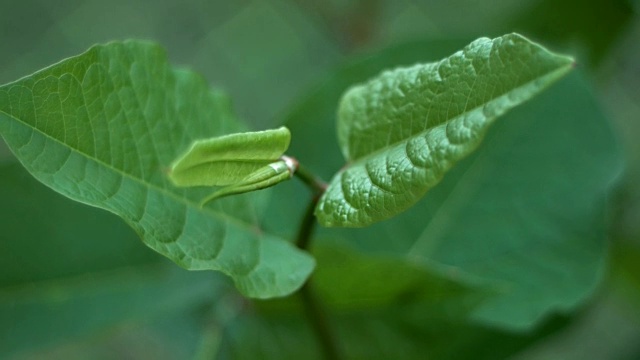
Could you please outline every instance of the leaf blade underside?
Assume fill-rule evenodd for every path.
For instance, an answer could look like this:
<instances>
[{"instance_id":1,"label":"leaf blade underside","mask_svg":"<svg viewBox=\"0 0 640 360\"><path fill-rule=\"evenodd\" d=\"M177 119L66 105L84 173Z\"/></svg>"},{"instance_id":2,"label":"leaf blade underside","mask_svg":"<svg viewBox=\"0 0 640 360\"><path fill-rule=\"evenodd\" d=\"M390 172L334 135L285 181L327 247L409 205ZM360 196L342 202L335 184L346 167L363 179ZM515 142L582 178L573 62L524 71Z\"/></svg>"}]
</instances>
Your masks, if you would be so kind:
<instances>
[{"instance_id":1,"label":"leaf blade underside","mask_svg":"<svg viewBox=\"0 0 640 360\"><path fill-rule=\"evenodd\" d=\"M479 145L486 131L496 118L515 106L529 99L572 69L572 58L553 54L517 34L510 34L492 40L485 38L476 40L462 50L438 62L388 71L362 85L351 88L343 97L338 113L338 140L348 165L335 175L316 209L317 218L325 226L361 227L392 217L412 206L431 188L439 182L447 171Z\"/></svg>"},{"instance_id":2,"label":"leaf blade underside","mask_svg":"<svg viewBox=\"0 0 640 360\"><path fill-rule=\"evenodd\" d=\"M165 175L165 170L177 154L198 138L217 136L244 130L231 113L226 97L218 91L212 92L200 77L190 72L171 68L162 49L150 43L128 41L94 47L79 56L70 58L41 71L0 88L0 133L19 160L39 181L70 198L117 214L133 227L147 245L185 268L193 270L217 270L229 275L244 295L262 298L287 295L301 286L313 269L313 259L281 239L262 233L255 220L255 210L250 197L239 197L201 210L198 199L202 198L202 189L180 189L173 186Z\"/></svg>"}]
</instances>

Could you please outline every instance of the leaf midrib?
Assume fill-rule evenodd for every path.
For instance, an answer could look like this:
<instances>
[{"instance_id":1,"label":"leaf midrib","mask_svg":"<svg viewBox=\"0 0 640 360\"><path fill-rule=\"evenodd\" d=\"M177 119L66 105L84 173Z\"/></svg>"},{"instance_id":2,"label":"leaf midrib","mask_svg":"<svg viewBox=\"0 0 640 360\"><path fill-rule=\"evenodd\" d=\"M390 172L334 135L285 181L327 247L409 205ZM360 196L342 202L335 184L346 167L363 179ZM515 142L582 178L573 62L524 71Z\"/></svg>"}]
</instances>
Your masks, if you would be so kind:
<instances>
[{"instance_id":1,"label":"leaf midrib","mask_svg":"<svg viewBox=\"0 0 640 360\"><path fill-rule=\"evenodd\" d=\"M348 162L338 173L339 174L344 172L353 166L359 166L365 163L372 158L378 157L380 154L385 153L389 150L412 139L429 133L435 127L448 124L449 122L454 121L470 113L486 106L496 100L514 91L525 87L538 80L549 78L551 79L560 77L564 72L569 71L572 67L573 62L572 62L564 66L528 81L501 94L492 98L483 104L467 110L452 118L444 121L441 123L419 132L408 137L382 147L359 158ZM531 99L534 96L532 96L517 104L519 105ZM552 84L548 83L543 85L540 90ZM492 118L495 119L503 115L503 114Z\"/></svg>"}]
</instances>

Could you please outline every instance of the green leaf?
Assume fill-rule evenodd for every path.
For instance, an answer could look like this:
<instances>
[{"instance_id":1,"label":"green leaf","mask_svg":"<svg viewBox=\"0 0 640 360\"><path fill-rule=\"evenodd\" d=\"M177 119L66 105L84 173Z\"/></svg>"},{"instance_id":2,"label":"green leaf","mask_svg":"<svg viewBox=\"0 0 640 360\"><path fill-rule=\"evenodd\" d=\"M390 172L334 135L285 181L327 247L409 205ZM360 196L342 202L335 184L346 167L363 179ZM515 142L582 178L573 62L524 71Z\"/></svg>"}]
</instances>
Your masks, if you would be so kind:
<instances>
[{"instance_id":1,"label":"green leaf","mask_svg":"<svg viewBox=\"0 0 640 360\"><path fill-rule=\"evenodd\" d=\"M214 357L201 357L203 347L207 350L215 345L219 338L219 334L209 329L211 326L206 311L206 304L192 304L192 307L179 311L165 311L152 318L130 319L96 335L81 338L41 349L31 348L10 359L95 359L107 360L124 357L132 359L210 359Z\"/></svg>"},{"instance_id":2,"label":"green leaf","mask_svg":"<svg viewBox=\"0 0 640 360\"><path fill-rule=\"evenodd\" d=\"M392 254L370 254L362 253L335 240L321 239L321 244L313 248L313 253L318 262L318 268L314 275L313 285L326 304L335 310L344 311L359 311L376 308L388 308L405 301L405 309L411 303L421 311L415 317L429 318L443 317L450 321L464 318L468 312L487 298L493 296L498 284L488 282L460 272L457 268L448 267L423 259L408 261L403 257Z\"/></svg>"},{"instance_id":3,"label":"green leaf","mask_svg":"<svg viewBox=\"0 0 640 360\"><path fill-rule=\"evenodd\" d=\"M62 278L38 283L25 283L20 286L4 287L0 290L0 316L3 320L0 329L0 354L6 355L13 352L38 349L44 347L63 344L72 340L100 333L119 325L166 315L207 304L215 299L216 285L210 274L203 273L193 274L170 264L157 264L139 265L103 272L92 272L73 277Z\"/></svg>"},{"instance_id":4,"label":"green leaf","mask_svg":"<svg viewBox=\"0 0 640 360\"><path fill-rule=\"evenodd\" d=\"M264 131L239 133L195 141L187 151L174 162L169 173L169 177L176 186L220 186L236 184L257 170L277 160L284 154L290 143L290 132L285 126L278 129Z\"/></svg>"},{"instance_id":5,"label":"green leaf","mask_svg":"<svg viewBox=\"0 0 640 360\"><path fill-rule=\"evenodd\" d=\"M573 66L572 58L553 54L517 34L510 34L492 40L485 38L478 39L459 52L438 62L387 71L365 84L351 88L343 97L338 112L338 140L348 164L332 180L316 209L316 214L323 225L356 227L365 226L394 216L413 205L441 180L445 173L459 161L477 148L487 130L497 117L535 95L568 72Z\"/></svg>"},{"instance_id":6,"label":"green leaf","mask_svg":"<svg viewBox=\"0 0 640 360\"><path fill-rule=\"evenodd\" d=\"M609 55L612 49L623 37L633 19L633 7L629 0L616 0L603 2L599 0L568 0L560 2L552 0L539 0L515 10L511 17L505 18L505 24L501 27L505 29L519 28L522 32L567 48L575 49L581 55L581 65L589 65L595 68L601 64ZM592 26L597 22L600 26Z\"/></svg>"},{"instance_id":7,"label":"green leaf","mask_svg":"<svg viewBox=\"0 0 640 360\"><path fill-rule=\"evenodd\" d=\"M545 340L549 335L565 325L564 319L559 319L531 333L523 334L507 332L471 324L443 322L439 319L417 323L410 320L410 312L403 311L401 303L396 305L402 310L396 311L383 310L346 313L340 313L330 318L330 325L336 336L339 348L344 359L423 359L456 360L462 359L489 360L510 358L526 347ZM263 312L241 314L226 328L220 350L220 358L241 359L324 359L321 347L305 318L289 312Z\"/></svg>"},{"instance_id":8,"label":"green leaf","mask_svg":"<svg viewBox=\"0 0 640 360\"><path fill-rule=\"evenodd\" d=\"M411 209L390 220L359 229L337 228L319 228L318 237L339 238L365 252L398 255L413 263L416 257L459 268L464 273L505 284L497 295L490 298L471 314L473 321L512 330L531 329L551 314L572 311L589 299L601 281L607 260L605 201L622 165L621 153L610 125L599 106L588 83L577 70L544 93L510 112L487 132L487 141L445 176L442 181ZM343 161L339 152L332 149L321 155L311 145L320 135L335 133L335 124L329 120L334 112L329 106L349 83L365 80L372 74L395 64L412 64L418 59L438 59L461 45L459 41L429 41L398 45L350 63L323 78L323 83L305 96L284 121L293 134L290 151L306 167L326 177L339 169ZM309 194L303 186L274 187L274 200L268 208L265 228L290 236L282 222L305 210L294 200Z\"/></svg>"},{"instance_id":9,"label":"green leaf","mask_svg":"<svg viewBox=\"0 0 640 360\"><path fill-rule=\"evenodd\" d=\"M147 245L185 268L193 270L218 270L230 276L240 291L248 296L262 298L285 295L294 291L306 280L314 265L314 260L285 241L262 232L257 223L253 198L243 196L230 198L203 209L198 205L204 189L179 189L172 185L164 174L173 159L198 138L214 137L243 130L230 112L227 99L219 92L209 90L202 78L190 72L171 68L162 49L150 43L129 41L93 47L87 52L0 88L0 133L22 164L41 182L70 198L117 214L133 227Z\"/></svg>"},{"instance_id":10,"label":"green leaf","mask_svg":"<svg viewBox=\"0 0 640 360\"><path fill-rule=\"evenodd\" d=\"M0 285L8 287L69 277L74 277L82 273L100 273L123 267L146 266L162 259L142 245L135 233L122 221L112 214L71 201L40 184L17 162L0 165L0 234Z\"/></svg>"}]
</instances>

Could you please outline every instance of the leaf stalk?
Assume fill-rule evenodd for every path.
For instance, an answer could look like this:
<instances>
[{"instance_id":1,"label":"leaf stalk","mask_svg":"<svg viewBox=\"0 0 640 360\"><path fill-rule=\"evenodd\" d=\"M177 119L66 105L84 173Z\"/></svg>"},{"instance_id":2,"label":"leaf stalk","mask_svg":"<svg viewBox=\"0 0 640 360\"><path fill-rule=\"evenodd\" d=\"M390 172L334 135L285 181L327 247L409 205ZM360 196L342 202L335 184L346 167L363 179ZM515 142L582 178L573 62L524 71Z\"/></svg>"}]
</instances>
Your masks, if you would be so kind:
<instances>
[{"instance_id":1,"label":"leaf stalk","mask_svg":"<svg viewBox=\"0 0 640 360\"><path fill-rule=\"evenodd\" d=\"M336 339L330 327L326 314L313 291L310 283L308 280L301 288L299 293L305 314L320 344L323 354L326 359L341 359L342 357L337 344ZM327 187L326 183L303 167L296 160L296 170L294 174L309 187L313 194L300 224L296 239L296 243L297 247L304 250L308 250L311 244L312 235L315 228L316 222L314 213L317 203Z\"/></svg>"}]
</instances>

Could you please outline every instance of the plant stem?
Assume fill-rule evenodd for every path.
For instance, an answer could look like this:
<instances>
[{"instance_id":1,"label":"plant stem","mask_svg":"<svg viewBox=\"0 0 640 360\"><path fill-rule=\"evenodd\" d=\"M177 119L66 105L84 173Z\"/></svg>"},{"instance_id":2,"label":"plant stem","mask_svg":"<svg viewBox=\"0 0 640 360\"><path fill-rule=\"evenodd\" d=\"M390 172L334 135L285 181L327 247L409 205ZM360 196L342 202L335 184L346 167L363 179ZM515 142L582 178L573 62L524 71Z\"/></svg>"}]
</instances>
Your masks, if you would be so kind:
<instances>
[{"instance_id":1,"label":"plant stem","mask_svg":"<svg viewBox=\"0 0 640 360\"><path fill-rule=\"evenodd\" d=\"M296 176L302 181L313 191L317 194L322 194L327 188L327 184L321 179L310 172L304 167L298 163L297 169L294 174Z\"/></svg>"},{"instance_id":2,"label":"plant stem","mask_svg":"<svg viewBox=\"0 0 640 360\"><path fill-rule=\"evenodd\" d=\"M313 231L315 227L316 221L314 214L315 208L317 204L320 197L321 193L316 193L312 198L308 205L303 218L300 225L296 239L296 244L298 248L305 250L309 249L310 243L312 236Z\"/></svg>"},{"instance_id":3,"label":"plant stem","mask_svg":"<svg viewBox=\"0 0 640 360\"><path fill-rule=\"evenodd\" d=\"M309 280L300 289L300 296L305 314L319 342L325 358L328 359L341 359L342 357L338 349L337 343L328 323L327 317L316 297L312 289ZM305 250L309 249L313 231L315 227L316 221L314 214L315 208L321 196L327 188L327 184L298 164L297 170L294 174L306 184L314 193L308 205L298 231L296 239L296 244L298 248Z\"/></svg>"}]
</instances>

